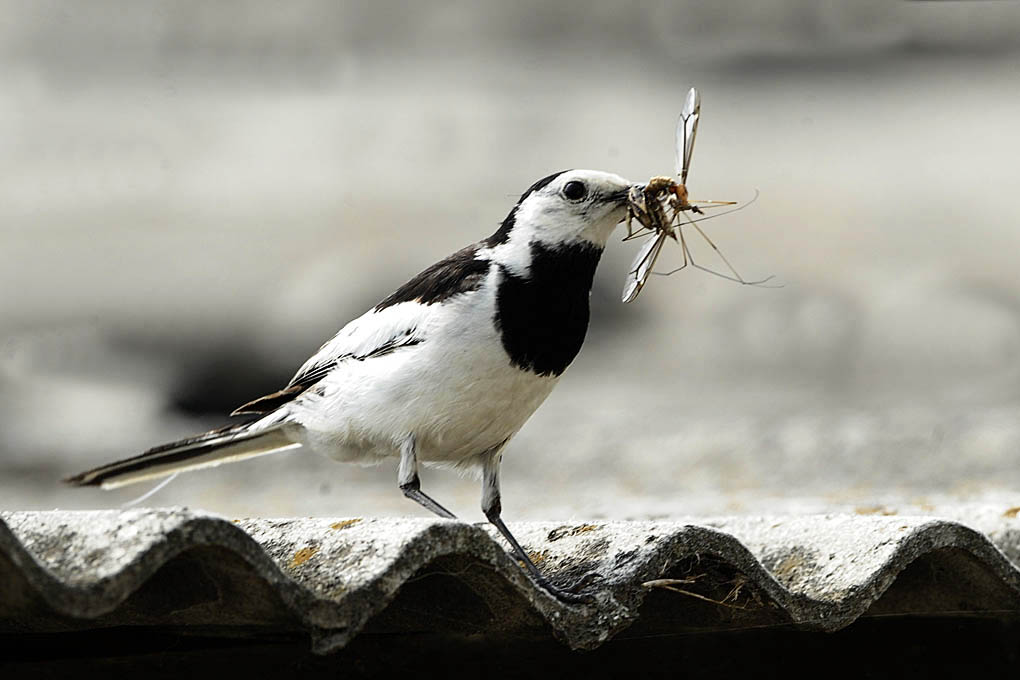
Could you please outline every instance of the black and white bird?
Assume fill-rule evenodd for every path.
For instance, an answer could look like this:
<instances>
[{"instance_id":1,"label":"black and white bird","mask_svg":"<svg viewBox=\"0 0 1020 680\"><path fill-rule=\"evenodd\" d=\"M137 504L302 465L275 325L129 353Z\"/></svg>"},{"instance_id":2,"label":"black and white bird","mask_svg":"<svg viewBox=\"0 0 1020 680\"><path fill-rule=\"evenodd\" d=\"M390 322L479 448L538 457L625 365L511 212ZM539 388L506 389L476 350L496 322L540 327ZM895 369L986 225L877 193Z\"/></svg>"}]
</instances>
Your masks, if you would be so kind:
<instances>
[{"instance_id":1,"label":"black and white bird","mask_svg":"<svg viewBox=\"0 0 1020 680\"><path fill-rule=\"evenodd\" d=\"M405 495L443 518L455 516L420 489L419 464L480 469L482 481L482 509L541 585L563 600L577 597L548 583L501 520L499 469L504 448L551 392L582 346L589 321L589 298L596 268L612 231L626 217L630 182L616 175L598 171L570 170L547 176L529 187L494 234L430 266L360 317L347 324L300 368L287 387L243 405L231 414L257 416L252 420L154 448L138 456L100 467L65 480L72 485L111 488L304 446L343 462L372 463L398 458L398 485Z\"/></svg>"}]
</instances>

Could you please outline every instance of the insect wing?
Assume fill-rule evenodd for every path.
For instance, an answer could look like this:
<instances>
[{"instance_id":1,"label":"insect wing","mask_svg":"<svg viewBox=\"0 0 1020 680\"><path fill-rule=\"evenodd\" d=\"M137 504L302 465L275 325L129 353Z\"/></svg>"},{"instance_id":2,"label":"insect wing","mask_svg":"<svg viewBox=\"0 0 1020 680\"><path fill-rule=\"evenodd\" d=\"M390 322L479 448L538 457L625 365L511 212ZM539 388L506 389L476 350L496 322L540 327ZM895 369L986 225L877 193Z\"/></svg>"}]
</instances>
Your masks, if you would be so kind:
<instances>
[{"instance_id":1,"label":"insect wing","mask_svg":"<svg viewBox=\"0 0 1020 680\"><path fill-rule=\"evenodd\" d=\"M685 183L688 175L698 123L700 116L700 96L695 88L691 88L688 93L677 124L675 154L676 172L681 178L681 183Z\"/></svg>"},{"instance_id":2,"label":"insect wing","mask_svg":"<svg viewBox=\"0 0 1020 680\"><path fill-rule=\"evenodd\" d=\"M636 299L650 275L667 236L669 232L661 231L644 245L638 253L633 262L626 278L622 298L623 303L628 303Z\"/></svg>"}]
</instances>

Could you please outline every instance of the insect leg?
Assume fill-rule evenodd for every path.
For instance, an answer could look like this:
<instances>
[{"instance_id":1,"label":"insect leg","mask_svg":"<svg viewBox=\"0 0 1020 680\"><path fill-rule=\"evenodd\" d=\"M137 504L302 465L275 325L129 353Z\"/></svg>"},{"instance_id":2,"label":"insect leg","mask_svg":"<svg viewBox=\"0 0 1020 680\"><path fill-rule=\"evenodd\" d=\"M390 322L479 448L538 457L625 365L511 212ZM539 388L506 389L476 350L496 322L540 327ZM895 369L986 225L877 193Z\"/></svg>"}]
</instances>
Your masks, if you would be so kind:
<instances>
[{"instance_id":1,"label":"insect leg","mask_svg":"<svg viewBox=\"0 0 1020 680\"><path fill-rule=\"evenodd\" d=\"M643 225L642 225L640 229L632 234L622 239L621 242L625 242L636 239L641 238L650 234L654 232L654 230L649 229Z\"/></svg>"},{"instance_id":2,"label":"insect leg","mask_svg":"<svg viewBox=\"0 0 1020 680\"><path fill-rule=\"evenodd\" d=\"M691 255L690 262L691 266L698 269L725 279L730 280L745 285L753 285L757 286L765 283L775 277L773 275L760 280L752 281L745 280L735 269L725 257L714 243L700 227L692 220L688 216L684 215L689 225L694 227L698 232L713 249L719 257L726 265L733 275L731 276L718 272L695 263Z\"/></svg>"},{"instance_id":3,"label":"insect leg","mask_svg":"<svg viewBox=\"0 0 1020 680\"><path fill-rule=\"evenodd\" d=\"M662 276L669 276L682 270L688 266L689 262L689 257L688 259L689 252L682 230L678 229L679 238L683 257L683 264L680 266L668 272L663 273L657 272L653 272L654 274Z\"/></svg>"},{"instance_id":4,"label":"insect leg","mask_svg":"<svg viewBox=\"0 0 1020 680\"><path fill-rule=\"evenodd\" d=\"M628 205L628 231L630 232L631 225L630 220L631 216L637 220L641 227L637 232L630 233L622 240L623 242L644 236L644 230L655 231L653 226L654 220L650 214L633 204Z\"/></svg>"}]
</instances>

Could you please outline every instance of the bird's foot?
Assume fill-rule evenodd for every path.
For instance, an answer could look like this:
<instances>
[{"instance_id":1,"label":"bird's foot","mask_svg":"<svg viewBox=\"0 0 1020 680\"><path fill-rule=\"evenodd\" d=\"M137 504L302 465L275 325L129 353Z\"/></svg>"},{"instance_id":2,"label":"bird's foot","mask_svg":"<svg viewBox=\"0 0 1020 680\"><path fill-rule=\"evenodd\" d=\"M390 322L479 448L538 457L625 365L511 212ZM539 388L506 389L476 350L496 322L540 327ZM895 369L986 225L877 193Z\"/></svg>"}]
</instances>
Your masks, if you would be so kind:
<instances>
[{"instance_id":1,"label":"bird's foot","mask_svg":"<svg viewBox=\"0 0 1020 680\"><path fill-rule=\"evenodd\" d=\"M605 578L596 572L589 572L564 588L556 586L543 577L536 578L539 585L553 596L563 602L571 604L591 604L596 600L592 594L584 594L578 593L596 582Z\"/></svg>"}]
</instances>

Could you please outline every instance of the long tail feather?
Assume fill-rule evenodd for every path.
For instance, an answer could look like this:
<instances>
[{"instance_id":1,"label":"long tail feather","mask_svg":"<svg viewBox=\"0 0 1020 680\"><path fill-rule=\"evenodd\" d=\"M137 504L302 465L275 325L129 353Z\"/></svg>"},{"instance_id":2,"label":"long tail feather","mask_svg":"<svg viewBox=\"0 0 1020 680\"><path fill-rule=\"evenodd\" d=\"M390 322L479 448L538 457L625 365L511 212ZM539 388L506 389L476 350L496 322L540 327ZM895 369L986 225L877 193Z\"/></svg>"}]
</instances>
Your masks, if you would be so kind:
<instances>
[{"instance_id":1,"label":"long tail feather","mask_svg":"<svg viewBox=\"0 0 1020 680\"><path fill-rule=\"evenodd\" d=\"M239 425L218 430L153 448L140 455L96 468L68 478L63 482L76 486L100 486L106 490L130 484L164 477L178 472L199 469L296 448L302 445L285 434L280 426L252 431L248 425Z\"/></svg>"}]
</instances>

